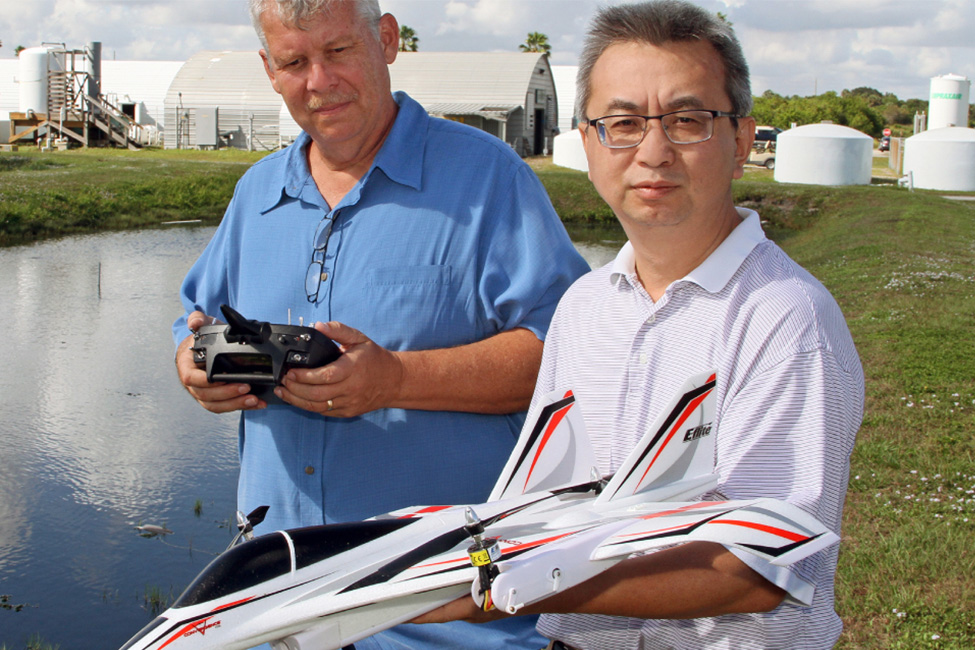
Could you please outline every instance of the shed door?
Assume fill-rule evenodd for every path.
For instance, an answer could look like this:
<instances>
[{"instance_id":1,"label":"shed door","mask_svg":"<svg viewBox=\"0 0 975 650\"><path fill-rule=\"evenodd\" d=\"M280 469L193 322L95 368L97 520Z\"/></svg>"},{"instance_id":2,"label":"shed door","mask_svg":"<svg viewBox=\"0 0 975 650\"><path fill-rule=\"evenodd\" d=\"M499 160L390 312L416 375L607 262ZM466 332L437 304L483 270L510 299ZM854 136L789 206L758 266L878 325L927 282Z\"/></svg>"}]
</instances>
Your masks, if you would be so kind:
<instances>
[{"instance_id":1,"label":"shed door","mask_svg":"<svg viewBox=\"0 0 975 650\"><path fill-rule=\"evenodd\" d=\"M535 109L534 118L534 139L532 155L539 155L543 153L545 142L545 136L544 132L545 122L545 113L544 109Z\"/></svg>"}]
</instances>

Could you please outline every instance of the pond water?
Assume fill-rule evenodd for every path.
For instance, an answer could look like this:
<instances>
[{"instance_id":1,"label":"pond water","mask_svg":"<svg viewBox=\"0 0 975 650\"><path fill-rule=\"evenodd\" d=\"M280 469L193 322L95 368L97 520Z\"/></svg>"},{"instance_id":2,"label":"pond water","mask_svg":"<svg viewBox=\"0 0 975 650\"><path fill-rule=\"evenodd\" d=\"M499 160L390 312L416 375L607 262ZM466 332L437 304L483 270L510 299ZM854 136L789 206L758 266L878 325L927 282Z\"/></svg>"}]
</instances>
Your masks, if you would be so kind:
<instances>
[{"instance_id":1,"label":"pond water","mask_svg":"<svg viewBox=\"0 0 975 650\"><path fill-rule=\"evenodd\" d=\"M174 228L73 237L0 250L0 330L6 343L0 357L0 592L0 649L21 650L39 642L65 650L117 649L156 614L160 602L167 605L232 538L236 479L236 416L214 416L196 405L179 384L172 363L171 323L181 311L177 293L183 276L212 235L213 228ZM590 241L576 244L593 267L613 258L620 242ZM143 537L135 526L160 524L173 532L163 537Z\"/></svg>"}]
</instances>

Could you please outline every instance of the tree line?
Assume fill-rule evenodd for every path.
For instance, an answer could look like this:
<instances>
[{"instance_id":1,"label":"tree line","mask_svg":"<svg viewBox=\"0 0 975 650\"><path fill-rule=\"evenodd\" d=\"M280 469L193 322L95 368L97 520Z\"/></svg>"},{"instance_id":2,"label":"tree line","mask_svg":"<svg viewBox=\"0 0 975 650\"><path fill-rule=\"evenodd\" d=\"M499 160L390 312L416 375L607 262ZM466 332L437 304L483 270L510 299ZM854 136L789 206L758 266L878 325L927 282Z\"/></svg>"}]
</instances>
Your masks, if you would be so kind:
<instances>
[{"instance_id":1,"label":"tree line","mask_svg":"<svg viewBox=\"0 0 975 650\"><path fill-rule=\"evenodd\" d=\"M859 87L839 93L831 91L819 95L806 97L793 96L785 97L770 90L754 98L754 107L752 113L758 124L788 129L793 123L800 125L829 121L856 129L874 137L879 137L885 128L891 128L895 135L911 135L915 113L928 113L928 101L919 99L902 100L892 93L883 93L871 87ZM975 125L975 107L969 106L969 126Z\"/></svg>"}]
</instances>

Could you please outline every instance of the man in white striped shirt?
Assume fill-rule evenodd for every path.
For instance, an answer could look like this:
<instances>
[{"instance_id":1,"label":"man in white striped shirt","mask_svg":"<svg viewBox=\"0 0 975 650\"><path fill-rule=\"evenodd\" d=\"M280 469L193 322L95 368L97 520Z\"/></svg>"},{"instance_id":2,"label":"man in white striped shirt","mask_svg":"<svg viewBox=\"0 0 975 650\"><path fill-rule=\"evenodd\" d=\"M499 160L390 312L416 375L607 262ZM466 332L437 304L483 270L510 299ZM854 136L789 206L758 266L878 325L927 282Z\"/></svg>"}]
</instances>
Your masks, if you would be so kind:
<instances>
[{"instance_id":1,"label":"man in white striped shirt","mask_svg":"<svg viewBox=\"0 0 975 650\"><path fill-rule=\"evenodd\" d=\"M690 374L717 369L716 459L719 486L704 499L778 498L799 506L839 533L852 447L863 413L863 373L841 311L825 288L764 236L757 213L733 206L731 183L742 174L754 136L748 68L734 34L726 23L682 0L665 0L600 9L594 20L580 62L577 107L592 182L620 220L629 240L614 262L579 279L562 298L548 334L535 399L559 387L574 390L604 474L612 474ZM710 543L696 542L625 560L594 579L521 611L545 614L537 625L557 649L812 649L833 647L843 627L834 609L833 585L838 552L835 546L788 568L774 567L753 556ZM469 602L458 601L434 616L480 619Z\"/></svg>"}]
</instances>

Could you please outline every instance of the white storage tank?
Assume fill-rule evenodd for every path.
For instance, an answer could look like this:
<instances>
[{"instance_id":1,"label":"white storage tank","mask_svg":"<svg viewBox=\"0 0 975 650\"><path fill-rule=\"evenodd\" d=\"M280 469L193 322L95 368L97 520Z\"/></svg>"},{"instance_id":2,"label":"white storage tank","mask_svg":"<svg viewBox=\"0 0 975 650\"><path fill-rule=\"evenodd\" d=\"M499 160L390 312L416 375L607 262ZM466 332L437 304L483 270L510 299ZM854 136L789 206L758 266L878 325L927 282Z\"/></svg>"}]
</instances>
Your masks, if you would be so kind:
<instances>
[{"instance_id":1,"label":"white storage tank","mask_svg":"<svg viewBox=\"0 0 975 650\"><path fill-rule=\"evenodd\" d=\"M926 131L908 138L905 142L904 165L904 173L912 176L913 187L945 191L975 191L975 129L959 127L944 127Z\"/></svg>"},{"instance_id":2,"label":"white storage tank","mask_svg":"<svg viewBox=\"0 0 975 650\"><path fill-rule=\"evenodd\" d=\"M870 136L849 127L826 123L801 126L779 133L777 140L774 179L779 182L825 185L849 185L870 184L872 171L873 140Z\"/></svg>"},{"instance_id":3,"label":"white storage tank","mask_svg":"<svg viewBox=\"0 0 975 650\"><path fill-rule=\"evenodd\" d=\"M931 78L928 118L927 123L927 129L938 129L951 126L962 127L968 127L968 121L970 82L967 78L952 74Z\"/></svg>"},{"instance_id":4,"label":"white storage tank","mask_svg":"<svg viewBox=\"0 0 975 650\"><path fill-rule=\"evenodd\" d=\"M48 46L25 48L19 55L19 72L18 77L20 102L19 107L21 114L31 111L35 113L46 114L48 109L48 75L50 71L64 71L63 54Z\"/></svg>"},{"instance_id":5,"label":"white storage tank","mask_svg":"<svg viewBox=\"0 0 975 650\"><path fill-rule=\"evenodd\" d=\"M588 163L581 135L578 129L572 129L555 137L553 141L553 163L560 166L588 173Z\"/></svg>"}]
</instances>

